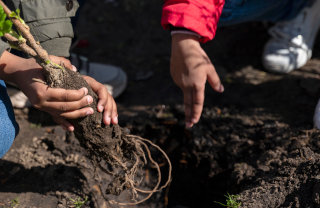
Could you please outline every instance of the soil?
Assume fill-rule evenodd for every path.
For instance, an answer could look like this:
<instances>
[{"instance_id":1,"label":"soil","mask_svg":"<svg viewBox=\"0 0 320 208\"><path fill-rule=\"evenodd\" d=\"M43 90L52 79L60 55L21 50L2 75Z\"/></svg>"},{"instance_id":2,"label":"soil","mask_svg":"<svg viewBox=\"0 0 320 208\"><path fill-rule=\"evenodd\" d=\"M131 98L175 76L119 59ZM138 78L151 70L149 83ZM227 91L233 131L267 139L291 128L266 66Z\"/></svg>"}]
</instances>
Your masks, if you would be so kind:
<instances>
[{"instance_id":1,"label":"soil","mask_svg":"<svg viewBox=\"0 0 320 208\"><path fill-rule=\"evenodd\" d=\"M182 94L172 81L169 74L170 44L170 35L160 27L161 2L154 0L142 1L118 0L93 0L84 4L77 28L79 39L86 39L73 51L87 56L93 61L118 65L126 71L129 77L128 88L117 100L120 125L132 133L149 139L162 147L173 161L173 179L169 188L155 195L149 201L136 207L201 208L223 207L215 202L225 202L226 193L238 195L238 200L242 203L241 207L256 208L293 208L320 207L320 141L320 131L313 129L313 111L320 95L320 38L316 40L312 58L304 67L286 75L273 74L264 71L261 62L262 49L269 37L266 30L272 25L264 23L250 23L219 29L215 40L203 46L215 65L226 89L223 94L215 93L208 85L206 91L206 99L201 121L191 129L185 129L183 121ZM51 121L49 116L32 108L20 110L16 109L16 117L21 129L10 151L0 161L0 207L74 207L74 200L86 201L82 207L118 207L104 202L99 186L106 186L111 179L104 173L94 173L95 167L77 140ZM151 168L145 170L145 186L153 184L156 179L156 173ZM109 197L118 200L127 200L129 196L125 194L118 197Z\"/></svg>"}]
</instances>

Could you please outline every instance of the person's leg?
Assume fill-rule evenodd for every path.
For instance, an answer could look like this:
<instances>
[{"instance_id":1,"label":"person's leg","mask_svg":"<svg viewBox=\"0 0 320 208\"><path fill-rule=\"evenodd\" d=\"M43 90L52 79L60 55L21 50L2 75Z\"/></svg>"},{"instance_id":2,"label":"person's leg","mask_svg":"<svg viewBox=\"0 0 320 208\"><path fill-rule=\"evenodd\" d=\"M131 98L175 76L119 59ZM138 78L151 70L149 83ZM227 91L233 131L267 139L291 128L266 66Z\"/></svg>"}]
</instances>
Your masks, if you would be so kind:
<instances>
[{"instance_id":1,"label":"person's leg","mask_svg":"<svg viewBox=\"0 0 320 208\"><path fill-rule=\"evenodd\" d=\"M224 26L251 21L267 21L277 23L269 31L271 38L266 44L263 53L262 62L266 70L279 73L287 73L302 66L311 58L313 45L318 29L320 26L320 0L280 0L282 1L272 0L267 1L261 0L227 0L220 19L219 26Z\"/></svg>"},{"instance_id":2,"label":"person's leg","mask_svg":"<svg viewBox=\"0 0 320 208\"><path fill-rule=\"evenodd\" d=\"M312 54L312 50L317 33L320 26L320 0L308 0L309 4L300 11L293 19L276 23L273 27L269 29L269 33L271 36L270 40L266 43L263 54L262 59L263 64L266 70L278 73L288 73L305 65L308 60L311 59Z\"/></svg>"},{"instance_id":3,"label":"person's leg","mask_svg":"<svg viewBox=\"0 0 320 208\"><path fill-rule=\"evenodd\" d=\"M267 21L274 22L288 20L293 18L308 4L309 0L266 0L226 0L219 22L219 26L226 26L245 22L254 21Z\"/></svg>"},{"instance_id":4,"label":"person's leg","mask_svg":"<svg viewBox=\"0 0 320 208\"><path fill-rule=\"evenodd\" d=\"M19 129L18 125L15 120L13 111L11 103L6 91L6 87L5 83L1 80L0 81L0 121L1 119L0 126L0 158L4 156L4 154L8 151L12 144L14 140L14 139L18 133Z\"/></svg>"}]
</instances>

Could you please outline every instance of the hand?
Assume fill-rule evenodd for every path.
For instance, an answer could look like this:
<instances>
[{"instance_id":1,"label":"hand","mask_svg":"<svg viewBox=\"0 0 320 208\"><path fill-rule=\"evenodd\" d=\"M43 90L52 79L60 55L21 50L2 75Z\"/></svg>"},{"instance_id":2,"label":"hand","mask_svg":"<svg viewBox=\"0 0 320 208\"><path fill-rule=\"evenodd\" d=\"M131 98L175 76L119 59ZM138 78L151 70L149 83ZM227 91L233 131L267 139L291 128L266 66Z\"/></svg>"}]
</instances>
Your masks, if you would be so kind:
<instances>
[{"instance_id":1,"label":"hand","mask_svg":"<svg viewBox=\"0 0 320 208\"><path fill-rule=\"evenodd\" d=\"M63 57L53 56L55 55L49 55L50 60L55 63L61 65L63 64L65 67L73 71L77 71L77 70L75 66L71 64L70 60Z\"/></svg>"},{"instance_id":2,"label":"hand","mask_svg":"<svg viewBox=\"0 0 320 208\"><path fill-rule=\"evenodd\" d=\"M115 102L113 98L109 93L106 87L102 84L98 82L94 79L91 77L87 76L83 76L84 80L85 79L92 89L98 96L99 100L97 104L97 108L98 112L103 112L103 121L105 125L110 125L110 123L114 124L118 124L118 118L117 107Z\"/></svg>"},{"instance_id":3,"label":"hand","mask_svg":"<svg viewBox=\"0 0 320 208\"><path fill-rule=\"evenodd\" d=\"M58 88L51 88L46 85L42 83L33 81L33 78L44 80L41 67L38 65L34 59L25 59L24 69L19 71L19 70L15 72L15 82L18 86L26 95L29 99L32 105L36 108L40 110L45 111L52 115L53 119L60 124L66 129L70 131L74 131L74 127L66 119L74 119L87 116L94 113L92 108L87 106L93 102L93 98L87 94L89 89L84 88L77 90L69 90Z\"/></svg>"},{"instance_id":4,"label":"hand","mask_svg":"<svg viewBox=\"0 0 320 208\"><path fill-rule=\"evenodd\" d=\"M171 75L175 83L180 87L183 92L184 96L185 117L186 123L186 127L190 128L199 121L203 109L205 86L207 80L213 89L218 92L223 93L224 88L215 69L207 55L201 47L199 42L196 36L184 34L174 34L172 37L172 43L171 60L170 69Z\"/></svg>"},{"instance_id":5,"label":"hand","mask_svg":"<svg viewBox=\"0 0 320 208\"><path fill-rule=\"evenodd\" d=\"M105 125L116 124L118 124L118 118L117 107L115 102L113 98L108 92L106 87L102 84L98 82L94 79L88 76L83 76L83 77L98 96L99 100L97 106L97 111L99 112L103 112L103 121ZM77 71L76 67L72 65L70 61L64 57L50 56L51 61L58 64L63 64L68 68L74 71Z\"/></svg>"}]
</instances>

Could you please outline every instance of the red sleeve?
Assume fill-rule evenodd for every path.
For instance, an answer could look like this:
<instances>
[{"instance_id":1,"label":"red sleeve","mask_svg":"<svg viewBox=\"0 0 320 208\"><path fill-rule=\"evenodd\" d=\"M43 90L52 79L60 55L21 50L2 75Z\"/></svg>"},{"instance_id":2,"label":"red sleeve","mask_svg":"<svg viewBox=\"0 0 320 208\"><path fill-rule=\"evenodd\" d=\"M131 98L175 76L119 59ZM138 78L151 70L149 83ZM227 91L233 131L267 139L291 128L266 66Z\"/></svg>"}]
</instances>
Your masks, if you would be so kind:
<instances>
[{"instance_id":1,"label":"red sleeve","mask_svg":"<svg viewBox=\"0 0 320 208\"><path fill-rule=\"evenodd\" d=\"M197 33L202 37L200 40L202 42L206 42L214 38L219 18L221 14L224 4L224 0L166 0L163 6L161 24L165 29L169 29L171 25L175 27L179 27L188 29Z\"/></svg>"}]
</instances>

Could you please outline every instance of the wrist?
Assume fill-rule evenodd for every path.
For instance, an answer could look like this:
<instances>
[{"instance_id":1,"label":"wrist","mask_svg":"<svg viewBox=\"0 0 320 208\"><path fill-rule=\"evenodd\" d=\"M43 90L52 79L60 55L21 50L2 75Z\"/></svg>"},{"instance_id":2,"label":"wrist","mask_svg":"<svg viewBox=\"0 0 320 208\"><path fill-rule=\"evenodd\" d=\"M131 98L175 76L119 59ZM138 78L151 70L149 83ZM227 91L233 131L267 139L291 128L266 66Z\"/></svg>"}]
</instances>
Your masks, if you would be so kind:
<instances>
[{"instance_id":1,"label":"wrist","mask_svg":"<svg viewBox=\"0 0 320 208\"><path fill-rule=\"evenodd\" d=\"M174 35L173 33L171 40L172 38L172 43L175 43L183 41L195 42L199 44L200 44L199 42L199 38L196 36L189 34L179 33L175 33Z\"/></svg>"},{"instance_id":2,"label":"wrist","mask_svg":"<svg viewBox=\"0 0 320 208\"><path fill-rule=\"evenodd\" d=\"M5 51L0 58L0 79L5 80L3 81L11 82L16 84L24 80L19 80L24 78L25 77L21 75L24 74L19 72L21 72L31 68L35 66L36 63L34 59L27 59L16 56L6 51Z\"/></svg>"},{"instance_id":3,"label":"wrist","mask_svg":"<svg viewBox=\"0 0 320 208\"><path fill-rule=\"evenodd\" d=\"M186 30L174 30L172 31L171 32L171 36L178 34L182 34L191 35L197 37L199 39L202 37L198 34L192 31Z\"/></svg>"},{"instance_id":4,"label":"wrist","mask_svg":"<svg viewBox=\"0 0 320 208\"><path fill-rule=\"evenodd\" d=\"M172 26L170 27L171 35L178 34L186 34L195 36L199 39L202 38L200 37L202 36L197 33L193 31L183 27L176 27Z\"/></svg>"},{"instance_id":5,"label":"wrist","mask_svg":"<svg viewBox=\"0 0 320 208\"><path fill-rule=\"evenodd\" d=\"M179 50L179 51L181 50L188 51L192 49L201 47L197 37L191 35L185 34L176 34L172 36L172 48L174 51Z\"/></svg>"}]
</instances>

